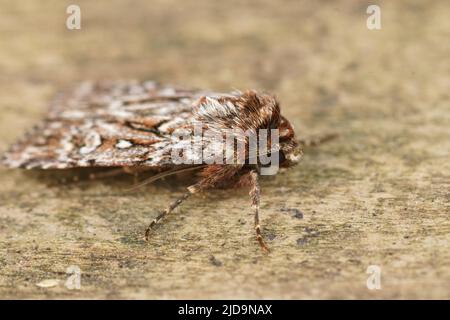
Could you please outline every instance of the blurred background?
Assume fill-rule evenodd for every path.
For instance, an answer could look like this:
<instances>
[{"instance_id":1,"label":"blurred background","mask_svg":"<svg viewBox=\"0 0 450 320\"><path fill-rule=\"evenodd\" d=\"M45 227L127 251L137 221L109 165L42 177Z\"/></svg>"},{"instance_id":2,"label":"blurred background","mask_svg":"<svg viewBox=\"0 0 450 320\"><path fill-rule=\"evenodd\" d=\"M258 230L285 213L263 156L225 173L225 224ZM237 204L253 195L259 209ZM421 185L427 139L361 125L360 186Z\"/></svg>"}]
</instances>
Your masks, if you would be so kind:
<instances>
[{"instance_id":1,"label":"blurred background","mask_svg":"<svg viewBox=\"0 0 450 320\"><path fill-rule=\"evenodd\" d=\"M150 79L177 85L223 91L257 89L277 94L284 114L293 124L301 137L338 131L341 138L306 155L303 163L289 173L263 183L263 225L274 253L263 257L254 241L247 191L221 192L193 201L156 234L152 249L142 243L138 237L151 214L183 189L155 188L131 196L120 194L120 188L103 183L68 190L47 188L16 171L0 169L0 297L289 298L449 298L450 140L450 3L446 1L247 1L166 0L26 1L1 1L0 12L0 152L43 116L50 98L60 90L83 80L122 79ZM64 278L66 266L78 264L85 274L82 291L68 291L62 286L44 291L34 285L43 279ZM374 263L383 269L383 290L373 291L366 289L366 267ZM67 8L71 3L81 7L81 30L66 29ZM381 30L368 30L366 8L373 3L381 8ZM303 211L303 220L288 215L292 207ZM148 196L158 194L158 200Z\"/></svg>"}]
</instances>

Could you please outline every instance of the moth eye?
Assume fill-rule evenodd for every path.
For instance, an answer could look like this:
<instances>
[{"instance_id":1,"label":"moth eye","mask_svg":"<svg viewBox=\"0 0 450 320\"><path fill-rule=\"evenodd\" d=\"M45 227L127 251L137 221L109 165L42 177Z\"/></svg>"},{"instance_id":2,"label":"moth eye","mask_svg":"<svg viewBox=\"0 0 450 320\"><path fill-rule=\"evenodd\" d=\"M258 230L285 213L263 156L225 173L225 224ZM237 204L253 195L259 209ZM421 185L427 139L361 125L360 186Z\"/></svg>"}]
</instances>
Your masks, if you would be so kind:
<instances>
[{"instance_id":1,"label":"moth eye","mask_svg":"<svg viewBox=\"0 0 450 320\"><path fill-rule=\"evenodd\" d=\"M286 158L284 153L283 151L279 151L279 163L281 163L285 162Z\"/></svg>"}]
</instances>

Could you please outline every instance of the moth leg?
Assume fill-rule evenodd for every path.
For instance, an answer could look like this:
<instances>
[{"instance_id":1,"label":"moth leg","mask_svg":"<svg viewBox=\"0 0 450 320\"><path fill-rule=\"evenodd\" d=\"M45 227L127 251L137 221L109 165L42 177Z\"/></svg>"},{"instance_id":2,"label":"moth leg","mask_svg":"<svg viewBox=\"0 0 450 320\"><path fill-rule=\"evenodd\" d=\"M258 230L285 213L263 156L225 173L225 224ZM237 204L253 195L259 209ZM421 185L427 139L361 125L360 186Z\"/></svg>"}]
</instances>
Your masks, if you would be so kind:
<instances>
[{"instance_id":1,"label":"moth leg","mask_svg":"<svg viewBox=\"0 0 450 320\"><path fill-rule=\"evenodd\" d=\"M252 201L252 207L255 211L254 220L254 225L256 234L256 238L262 250L266 252L270 251L268 247L265 243L262 236L259 218L260 198L260 188L258 180L258 175L256 171L252 170L249 174L250 177L251 189L249 193Z\"/></svg>"},{"instance_id":2,"label":"moth leg","mask_svg":"<svg viewBox=\"0 0 450 320\"><path fill-rule=\"evenodd\" d=\"M201 174L202 178L196 183L188 187L188 192L187 192L179 198L173 202L164 210L150 223L145 232L145 238L148 242L149 235L152 228L167 215L170 213L192 194L202 192L202 191L216 187L220 182L227 181L235 175L240 170L241 166L230 166L214 165L210 165L203 170Z\"/></svg>"},{"instance_id":3,"label":"moth leg","mask_svg":"<svg viewBox=\"0 0 450 320\"><path fill-rule=\"evenodd\" d=\"M173 202L164 210L150 223L145 232L145 240L148 241L149 239L149 235L151 231L152 228L158 223L167 215L170 213L177 207L193 193L188 189L189 191L184 194Z\"/></svg>"}]
</instances>

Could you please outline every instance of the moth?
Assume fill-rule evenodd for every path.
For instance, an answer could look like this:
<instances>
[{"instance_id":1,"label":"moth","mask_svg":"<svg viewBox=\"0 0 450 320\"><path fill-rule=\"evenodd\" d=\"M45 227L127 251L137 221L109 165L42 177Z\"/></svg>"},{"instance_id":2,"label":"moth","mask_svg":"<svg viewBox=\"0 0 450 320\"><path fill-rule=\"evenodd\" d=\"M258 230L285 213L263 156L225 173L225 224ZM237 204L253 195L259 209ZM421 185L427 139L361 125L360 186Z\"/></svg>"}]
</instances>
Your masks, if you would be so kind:
<instances>
[{"instance_id":1,"label":"moth","mask_svg":"<svg viewBox=\"0 0 450 320\"><path fill-rule=\"evenodd\" d=\"M249 130L274 129L280 134L275 148L269 148L267 152L277 156L279 167L286 168L296 165L302 156L302 145L296 139L293 127L287 119L281 115L279 103L273 95L252 90L241 92L222 93L165 86L152 81L113 81L109 82L85 82L71 90L57 96L51 104L46 117L3 155L1 162L11 168L40 169L59 169L96 167L109 168L108 175L126 172L152 171L156 173L143 183L148 183L163 177L185 171L197 171L196 178L183 195L158 214L145 230L145 237L148 241L151 229L191 195L216 188L227 188L246 187L250 189L249 193L254 214L254 227L257 241L263 250L269 250L262 236L259 216L260 206L260 186L258 180L263 165L256 159L251 159L248 150L243 152L244 161L240 163L207 163L198 159L198 155L192 152L183 154L186 163L175 163L172 159L174 147L181 142L174 137L179 133L194 135L190 130L195 123L200 123L202 128L218 133L231 129ZM249 143L248 136L239 139L247 148ZM207 145L212 143L203 136L201 141Z\"/></svg>"}]
</instances>

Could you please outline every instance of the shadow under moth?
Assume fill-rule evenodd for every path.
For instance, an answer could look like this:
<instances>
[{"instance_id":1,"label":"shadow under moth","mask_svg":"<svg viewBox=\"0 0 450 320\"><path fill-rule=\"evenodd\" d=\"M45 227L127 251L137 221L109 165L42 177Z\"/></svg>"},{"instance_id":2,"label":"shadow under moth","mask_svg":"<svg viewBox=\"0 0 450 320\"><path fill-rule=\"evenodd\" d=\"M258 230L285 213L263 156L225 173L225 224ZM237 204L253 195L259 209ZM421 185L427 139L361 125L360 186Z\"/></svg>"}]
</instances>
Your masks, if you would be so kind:
<instances>
[{"instance_id":1,"label":"shadow under moth","mask_svg":"<svg viewBox=\"0 0 450 320\"><path fill-rule=\"evenodd\" d=\"M293 128L287 119L280 114L279 104L274 96L254 91L221 93L164 86L151 81L142 82L132 81L114 81L110 82L86 82L67 92L58 95L53 101L46 117L3 155L1 162L9 168L42 169L57 169L102 167L111 169L91 177L99 177L103 174L110 176L121 173L132 173L148 170L154 172L153 176L143 181L142 185L167 176L187 171L197 171L196 179L182 196L174 201L151 222L145 232L147 241L152 227L193 194L216 188L248 187L254 214L254 226L257 240L263 250L269 251L262 236L259 218L260 192L258 177L265 166L259 160L262 151L256 151L256 157L252 156L249 136L241 132L255 132L261 129L277 130L278 134L276 143L269 137L266 141L265 155L276 156L278 167L285 168L295 165L301 157L304 143L296 140ZM237 150L235 143L226 145L222 153L215 153L215 162L201 157L202 152L215 145L217 140L224 132L231 133L232 137L245 147ZM186 146L186 135L201 143L197 153L189 149L180 149L180 145ZM195 133L194 126L200 126L202 132L213 132L215 137ZM172 161L175 148L183 161ZM221 159L229 160L229 156L243 161L216 161Z\"/></svg>"}]
</instances>

